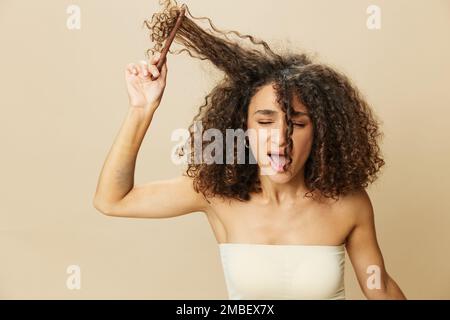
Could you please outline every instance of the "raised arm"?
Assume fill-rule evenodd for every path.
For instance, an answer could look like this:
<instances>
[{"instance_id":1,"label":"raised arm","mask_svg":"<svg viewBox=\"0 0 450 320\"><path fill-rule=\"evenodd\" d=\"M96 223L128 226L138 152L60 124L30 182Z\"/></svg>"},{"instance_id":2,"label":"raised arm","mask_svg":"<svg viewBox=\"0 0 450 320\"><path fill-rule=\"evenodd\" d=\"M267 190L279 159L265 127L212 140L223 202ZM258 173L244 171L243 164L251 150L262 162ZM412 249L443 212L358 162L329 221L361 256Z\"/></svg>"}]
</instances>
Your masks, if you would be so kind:
<instances>
[{"instance_id":1,"label":"raised arm","mask_svg":"<svg viewBox=\"0 0 450 320\"><path fill-rule=\"evenodd\" d=\"M163 66L160 73L156 67L159 60L159 55L155 55L148 64L142 62L138 65L130 63L126 70L126 80L130 106L126 117L107 156L100 174L93 202L96 209L109 216L144 218L158 218L171 217L197 211L206 211L208 203L203 196L194 191L191 178L184 176L168 180L155 181L139 186L134 186L134 174L137 155L146 132L160 103L165 88L167 72L167 61Z\"/></svg>"},{"instance_id":2,"label":"raised arm","mask_svg":"<svg viewBox=\"0 0 450 320\"><path fill-rule=\"evenodd\" d=\"M383 257L377 241L375 227L373 209L370 199L365 189L351 196L351 211L355 222L354 227L347 239L346 248L354 269L360 286L367 299L406 299L403 293L397 284L389 275L386 270Z\"/></svg>"}]
</instances>

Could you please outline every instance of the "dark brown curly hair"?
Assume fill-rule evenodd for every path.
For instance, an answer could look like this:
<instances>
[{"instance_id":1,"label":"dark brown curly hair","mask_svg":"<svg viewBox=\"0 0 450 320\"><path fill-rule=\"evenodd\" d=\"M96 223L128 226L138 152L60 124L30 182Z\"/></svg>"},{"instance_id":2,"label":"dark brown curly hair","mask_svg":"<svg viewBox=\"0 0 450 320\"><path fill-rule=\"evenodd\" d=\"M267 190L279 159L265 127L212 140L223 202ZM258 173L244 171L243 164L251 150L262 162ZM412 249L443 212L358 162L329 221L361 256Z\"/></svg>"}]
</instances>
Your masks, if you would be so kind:
<instances>
[{"instance_id":1,"label":"dark brown curly hair","mask_svg":"<svg viewBox=\"0 0 450 320\"><path fill-rule=\"evenodd\" d=\"M183 45L183 49L171 53L178 54L186 51L190 56L210 61L223 73L223 77L207 96L189 128L192 144L194 131L194 122L201 121L204 130L215 128L219 130L225 135L227 129L240 129L247 130L247 113L250 100L261 87L268 84L273 84L287 124L286 137L288 142L285 151L288 167L291 162L293 124L291 120L292 110L291 100L294 94L308 110L313 126L314 134L311 152L305 164L305 183L309 190L304 196L313 196L313 191L318 190L323 197L336 199L349 192L366 187L375 180L380 169L384 164L378 143L380 134L378 122L366 101L358 90L345 75L328 66L316 63L305 53L286 53L280 54L273 51L266 42L235 31L221 31L213 25L210 19L193 17L187 8L186 15L174 40L176 44ZM260 193L259 165L247 163L252 152L246 150L246 164L210 164L189 162L186 173L193 181L195 190L202 193L206 198L217 196L224 198L246 201L250 199L250 193ZM150 36L155 45L147 54L161 50L164 41L175 23L180 8L174 0L159 0L164 10L154 14L151 20L143 23L151 31ZM204 29L193 21L206 20L212 29ZM230 36L237 36L237 40L231 40ZM191 161L194 156L193 152L189 154ZM223 156L227 152L224 145Z\"/></svg>"}]
</instances>

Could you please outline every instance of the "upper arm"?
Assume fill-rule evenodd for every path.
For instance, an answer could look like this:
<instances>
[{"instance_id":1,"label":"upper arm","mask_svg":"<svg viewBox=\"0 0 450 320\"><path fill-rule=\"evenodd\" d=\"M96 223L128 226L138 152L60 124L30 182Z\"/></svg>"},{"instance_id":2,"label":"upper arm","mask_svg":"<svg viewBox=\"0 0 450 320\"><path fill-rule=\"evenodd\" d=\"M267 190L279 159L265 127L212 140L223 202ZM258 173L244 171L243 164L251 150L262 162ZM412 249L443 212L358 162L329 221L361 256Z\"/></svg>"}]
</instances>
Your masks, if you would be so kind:
<instances>
[{"instance_id":1,"label":"upper arm","mask_svg":"<svg viewBox=\"0 0 450 320\"><path fill-rule=\"evenodd\" d=\"M388 279L388 275L386 271L382 254L377 241L374 218L373 208L369 197L365 190L361 190L351 196L351 213L354 218L354 226L347 239L346 244L346 248L356 274L360 286L366 297L377 295L377 291L382 292L385 288L386 283ZM369 288L367 284L368 279L373 280L378 276L381 290L374 290Z\"/></svg>"},{"instance_id":2,"label":"upper arm","mask_svg":"<svg viewBox=\"0 0 450 320\"><path fill-rule=\"evenodd\" d=\"M183 175L172 179L154 181L138 186L134 186L130 192L122 199L103 211L107 215L112 216L136 218L166 218L178 216L199 211L206 211L209 205L208 201L204 198L202 194L195 191L193 187L192 178Z\"/></svg>"}]
</instances>

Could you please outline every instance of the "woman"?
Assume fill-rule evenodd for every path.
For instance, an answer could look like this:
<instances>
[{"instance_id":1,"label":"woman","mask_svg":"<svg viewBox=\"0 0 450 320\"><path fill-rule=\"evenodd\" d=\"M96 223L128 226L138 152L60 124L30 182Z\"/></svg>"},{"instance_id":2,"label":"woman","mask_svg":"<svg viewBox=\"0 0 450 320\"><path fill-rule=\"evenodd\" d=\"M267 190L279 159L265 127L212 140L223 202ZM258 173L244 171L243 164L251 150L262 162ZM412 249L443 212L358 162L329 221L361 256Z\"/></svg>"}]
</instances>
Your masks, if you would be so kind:
<instances>
[{"instance_id":1,"label":"woman","mask_svg":"<svg viewBox=\"0 0 450 320\"><path fill-rule=\"evenodd\" d=\"M222 33L208 20L213 30L206 31L195 23L192 16L184 18L175 40L191 56L210 61L225 74L223 79L206 98L194 121L200 121L204 129L217 129L225 136L226 129L239 129L267 134L248 135L245 144L245 163L209 163L190 161L185 174L177 178L135 186L133 180L137 154L145 134L162 99L168 71L167 62L158 71L159 51L173 25L179 9L174 1L163 1L164 9L146 23L156 44L150 61L127 65L126 77L130 108L126 118L102 168L94 201L95 207L107 216L145 218L167 218L200 211L205 213L219 245L229 297L233 299L345 299L343 280L345 249L349 255L363 293L370 299L405 299L403 293L386 271L376 237L372 205L365 188L376 179L376 175L383 164L377 140L380 134L371 110L358 91L345 76L325 65L315 63L305 54L277 54L265 42L234 32ZM232 34L249 41L252 49L229 39ZM190 128L191 139L195 132L193 124ZM188 156L191 161L196 152L190 152ZM235 156L240 151L233 147L232 152ZM223 145L223 153L231 151Z\"/></svg>"}]
</instances>

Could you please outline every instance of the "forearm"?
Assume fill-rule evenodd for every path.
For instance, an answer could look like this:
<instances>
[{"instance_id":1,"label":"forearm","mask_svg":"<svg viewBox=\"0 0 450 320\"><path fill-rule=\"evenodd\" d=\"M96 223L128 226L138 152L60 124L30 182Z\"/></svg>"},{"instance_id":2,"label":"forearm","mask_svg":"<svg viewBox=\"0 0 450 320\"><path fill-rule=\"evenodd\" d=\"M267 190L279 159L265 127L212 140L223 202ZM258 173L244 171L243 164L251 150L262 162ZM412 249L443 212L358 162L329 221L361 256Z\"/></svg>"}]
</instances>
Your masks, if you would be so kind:
<instances>
[{"instance_id":1,"label":"forearm","mask_svg":"<svg viewBox=\"0 0 450 320\"><path fill-rule=\"evenodd\" d=\"M388 279L386 285L385 298L383 299L403 300L407 299L406 298L405 296L398 285L397 284L392 278L388 277Z\"/></svg>"},{"instance_id":2,"label":"forearm","mask_svg":"<svg viewBox=\"0 0 450 320\"><path fill-rule=\"evenodd\" d=\"M406 298L402 291L393 279L387 274L387 279L383 284L381 288L377 289L377 288L370 290L368 289L364 292L366 297L369 299L388 300L405 300Z\"/></svg>"},{"instance_id":3,"label":"forearm","mask_svg":"<svg viewBox=\"0 0 450 320\"><path fill-rule=\"evenodd\" d=\"M152 120L154 111L146 112L141 108L130 107L126 117L118 133L105 161L100 174L94 199L94 205L98 208L105 208L115 203L123 198L134 186L134 178L135 166L138 152L146 132Z\"/></svg>"}]
</instances>

